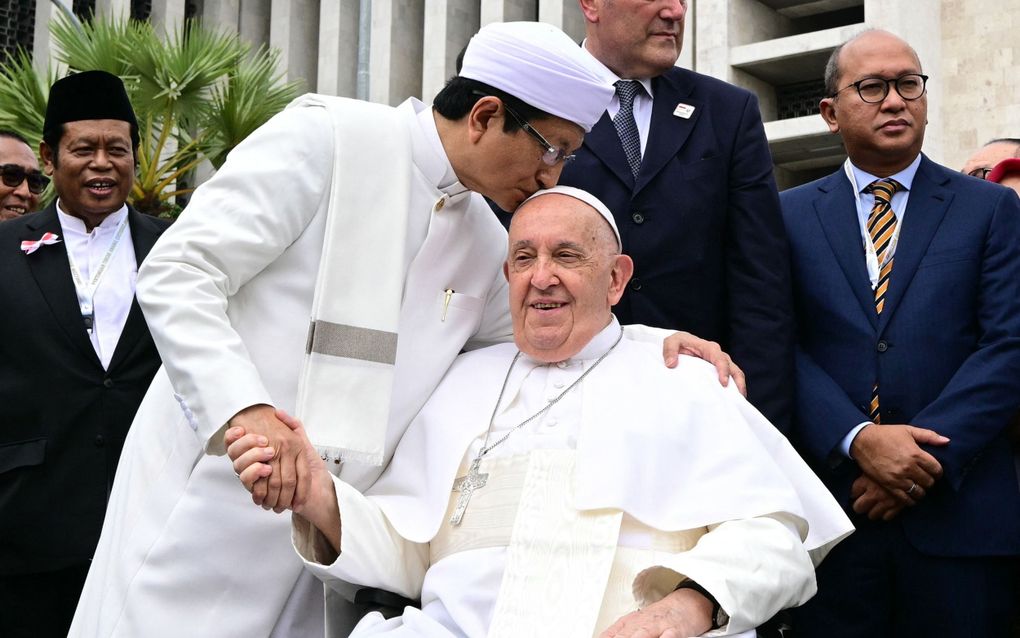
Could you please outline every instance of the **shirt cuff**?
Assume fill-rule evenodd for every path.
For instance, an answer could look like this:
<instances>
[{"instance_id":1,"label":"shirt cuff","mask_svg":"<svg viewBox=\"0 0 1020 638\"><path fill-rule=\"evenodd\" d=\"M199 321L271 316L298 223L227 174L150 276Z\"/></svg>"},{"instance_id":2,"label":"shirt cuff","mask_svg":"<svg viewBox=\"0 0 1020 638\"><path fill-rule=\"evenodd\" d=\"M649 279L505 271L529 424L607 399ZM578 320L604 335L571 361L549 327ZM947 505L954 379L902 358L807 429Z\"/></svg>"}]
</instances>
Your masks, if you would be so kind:
<instances>
[{"instance_id":1,"label":"shirt cuff","mask_svg":"<svg viewBox=\"0 0 1020 638\"><path fill-rule=\"evenodd\" d=\"M872 424L872 422L868 421L867 422L863 422L854 427L842 440L839 445L840 450L843 456L850 459L853 459L850 450L852 443L860 431L865 427Z\"/></svg>"}]
</instances>

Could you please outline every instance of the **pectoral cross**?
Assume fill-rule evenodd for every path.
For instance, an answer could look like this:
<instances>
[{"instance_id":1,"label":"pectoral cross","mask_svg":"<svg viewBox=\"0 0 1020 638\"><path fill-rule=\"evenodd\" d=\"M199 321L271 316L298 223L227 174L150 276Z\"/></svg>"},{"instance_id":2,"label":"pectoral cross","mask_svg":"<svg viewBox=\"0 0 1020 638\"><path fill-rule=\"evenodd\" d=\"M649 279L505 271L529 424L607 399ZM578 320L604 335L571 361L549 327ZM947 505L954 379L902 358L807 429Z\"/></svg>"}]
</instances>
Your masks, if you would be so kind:
<instances>
[{"instance_id":1,"label":"pectoral cross","mask_svg":"<svg viewBox=\"0 0 1020 638\"><path fill-rule=\"evenodd\" d=\"M480 473L479 469L481 458L476 458L472 463L467 474L456 479L452 490L459 493L457 503L449 521L451 525L456 526L460 524L469 501L473 492L485 486L488 475L487 473Z\"/></svg>"}]
</instances>

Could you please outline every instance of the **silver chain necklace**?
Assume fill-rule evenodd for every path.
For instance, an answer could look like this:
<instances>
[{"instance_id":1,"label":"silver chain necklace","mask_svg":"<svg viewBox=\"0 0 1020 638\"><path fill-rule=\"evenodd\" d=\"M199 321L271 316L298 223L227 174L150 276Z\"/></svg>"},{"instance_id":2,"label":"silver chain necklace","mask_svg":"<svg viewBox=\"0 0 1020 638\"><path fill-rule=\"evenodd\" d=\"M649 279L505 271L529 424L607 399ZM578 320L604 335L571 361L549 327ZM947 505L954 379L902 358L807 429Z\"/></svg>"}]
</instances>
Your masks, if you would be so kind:
<instances>
[{"instance_id":1,"label":"silver chain necklace","mask_svg":"<svg viewBox=\"0 0 1020 638\"><path fill-rule=\"evenodd\" d=\"M515 356L508 369L490 419L483 444L473 460L467 474L456 479L452 490L459 493L457 503L449 521L451 525L456 526L460 524L473 492L485 486L489 473L481 473L479 469L482 458L491 451L504 442L515 432L527 424L546 413L590 373L615 349L622 339L623 333L622 325L619 334L610 348L604 353L570 385L540 410L523 421L509 429L503 436L491 445L487 445L494 421L507 387L512 371L521 355L520 350Z\"/></svg>"}]
</instances>

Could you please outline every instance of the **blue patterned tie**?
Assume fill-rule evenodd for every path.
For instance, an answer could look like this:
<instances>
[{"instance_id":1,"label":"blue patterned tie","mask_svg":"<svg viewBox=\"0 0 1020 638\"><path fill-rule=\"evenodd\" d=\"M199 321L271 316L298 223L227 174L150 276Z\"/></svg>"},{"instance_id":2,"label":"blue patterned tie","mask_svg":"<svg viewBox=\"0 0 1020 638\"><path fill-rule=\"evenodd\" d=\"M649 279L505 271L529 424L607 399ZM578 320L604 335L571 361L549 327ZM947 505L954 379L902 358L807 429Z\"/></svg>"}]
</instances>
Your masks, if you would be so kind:
<instances>
[{"instance_id":1,"label":"blue patterned tie","mask_svg":"<svg viewBox=\"0 0 1020 638\"><path fill-rule=\"evenodd\" d=\"M633 113L633 105L635 96L641 88L640 83L634 80L620 80L615 83L616 90L620 103L619 111L613 121L616 130L620 139L633 176L636 180L640 168L641 160L641 153L640 138Z\"/></svg>"}]
</instances>

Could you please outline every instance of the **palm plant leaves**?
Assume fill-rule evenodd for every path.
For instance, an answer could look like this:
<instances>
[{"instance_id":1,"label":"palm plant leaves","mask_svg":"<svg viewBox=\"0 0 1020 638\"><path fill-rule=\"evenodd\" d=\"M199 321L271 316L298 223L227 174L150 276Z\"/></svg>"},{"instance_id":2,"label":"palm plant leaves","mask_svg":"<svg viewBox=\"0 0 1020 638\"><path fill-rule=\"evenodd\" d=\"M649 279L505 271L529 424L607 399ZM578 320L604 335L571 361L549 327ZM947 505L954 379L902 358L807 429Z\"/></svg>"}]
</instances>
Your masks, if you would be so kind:
<instances>
[{"instance_id":1,"label":"palm plant leaves","mask_svg":"<svg viewBox=\"0 0 1020 638\"><path fill-rule=\"evenodd\" d=\"M33 66L30 56L20 49L7 64L0 66L0 128L14 131L24 137L36 150L41 139L48 89L57 76L51 72L49 78L39 76Z\"/></svg>"},{"instance_id":2,"label":"palm plant leaves","mask_svg":"<svg viewBox=\"0 0 1020 638\"><path fill-rule=\"evenodd\" d=\"M102 69L123 78L139 122L138 171L129 201L138 209L156 215L172 209L172 198L194 189L182 186L182 178L207 159L218 168L232 148L297 95L297 83L283 83L276 71L279 53L262 47L255 52L235 34L221 33L190 21L162 39L148 22L94 18L80 27L60 14L51 24L56 60L72 71ZM22 52L5 65L0 65L0 127L10 128L36 143L41 137L48 88L57 77L39 78L28 56Z\"/></svg>"},{"instance_id":3,"label":"palm plant leaves","mask_svg":"<svg viewBox=\"0 0 1020 638\"><path fill-rule=\"evenodd\" d=\"M296 82L284 83L277 71L279 52L261 47L254 55L245 55L237 66L229 75L227 81L213 88L207 129L210 133L203 141L203 151L215 168L219 168L225 160L229 151L288 104L298 92L301 83Z\"/></svg>"}]
</instances>

